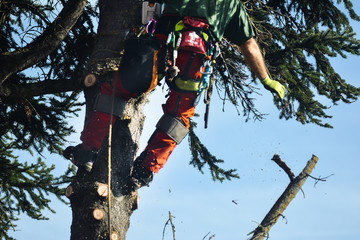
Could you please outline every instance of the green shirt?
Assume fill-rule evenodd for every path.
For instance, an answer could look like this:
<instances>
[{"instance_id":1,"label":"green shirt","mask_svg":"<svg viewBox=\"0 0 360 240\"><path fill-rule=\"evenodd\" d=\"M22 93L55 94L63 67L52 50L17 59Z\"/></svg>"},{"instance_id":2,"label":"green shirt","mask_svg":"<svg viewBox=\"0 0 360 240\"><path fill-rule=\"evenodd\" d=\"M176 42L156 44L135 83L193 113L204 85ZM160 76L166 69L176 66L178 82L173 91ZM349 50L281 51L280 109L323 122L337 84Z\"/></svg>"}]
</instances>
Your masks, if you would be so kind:
<instances>
[{"instance_id":1,"label":"green shirt","mask_svg":"<svg viewBox=\"0 0 360 240\"><path fill-rule=\"evenodd\" d=\"M249 39L255 36L253 28L242 3L240 0L167 0L165 5L164 14L177 14L181 16L188 16L202 18L208 21L212 35L217 40L221 40L223 36L234 43L240 45Z\"/></svg>"}]
</instances>

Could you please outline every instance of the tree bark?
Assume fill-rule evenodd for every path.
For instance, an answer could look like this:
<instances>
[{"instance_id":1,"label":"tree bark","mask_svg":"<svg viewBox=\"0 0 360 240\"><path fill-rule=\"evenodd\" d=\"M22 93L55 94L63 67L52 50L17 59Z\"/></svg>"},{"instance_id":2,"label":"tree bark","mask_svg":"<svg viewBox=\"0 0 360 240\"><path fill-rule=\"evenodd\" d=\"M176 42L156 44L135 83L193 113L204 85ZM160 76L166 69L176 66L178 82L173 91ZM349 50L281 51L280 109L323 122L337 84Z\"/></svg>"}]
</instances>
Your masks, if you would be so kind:
<instances>
[{"instance_id":1,"label":"tree bark","mask_svg":"<svg viewBox=\"0 0 360 240\"><path fill-rule=\"evenodd\" d=\"M268 234L271 228L277 221L282 214L301 188L305 182L308 177L311 173L318 161L318 156L317 158L314 154L311 159L307 163L307 164L303 170L296 178L292 179L290 183L283 193L276 202L257 228L253 231L253 235L249 240L261 240L265 238ZM273 159L277 157L275 155Z\"/></svg>"},{"instance_id":2,"label":"tree bark","mask_svg":"<svg viewBox=\"0 0 360 240\"><path fill-rule=\"evenodd\" d=\"M138 206L138 197L137 193L132 193L128 195L123 195L122 190L125 184L135 155L138 150L138 144L144 120L143 107L147 100L147 94L142 96L129 102L127 106L125 114L130 118L118 121L114 127L114 133L112 137L111 174L111 192L104 191L104 184L108 184L108 148L107 139L105 139L98 156L90 173L80 169L71 185L72 193L70 196L73 218L71 229L71 240L91 240L114 239L126 239L126 233L129 227L131 214ZM104 213L104 217L99 217L100 212ZM109 206L109 196L111 201Z\"/></svg>"},{"instance_id":3,"label":"tree bark","mask_svg":"<svg viewBox=\"0 0 360 240\"><path fill-rule=\"evenodd\" d=\"M110 191L104 193L104 184L108 184L108 139L104 140L97 158L90 173L80 169L77 174L68 191L73 215L71 230L71 240L77 240L126 239L126 233L129 227L129 220L132 213L137 207L138 201L137 193L123 195L122 190L129 174L132 163L139 147L139 139L142 131L144 119L143 109L149 94L144 94L129 101L126 106L124 114L125 118L116 122L113 129L111 148L111 172ZM126 32L131 26L136 26L141 20L141 2L129 0L104 0L99 2L100 14L97 41L87 70L92 73L106 68L108 61L121 58L121 51ZM105 69L107 73L99 76L100 81L111 81L116 65L114 69ZM92 89L86 89L87 98L91 98ZM87 99L87 110L89 107L89 99Z\"/></svg>"}]
</instances>

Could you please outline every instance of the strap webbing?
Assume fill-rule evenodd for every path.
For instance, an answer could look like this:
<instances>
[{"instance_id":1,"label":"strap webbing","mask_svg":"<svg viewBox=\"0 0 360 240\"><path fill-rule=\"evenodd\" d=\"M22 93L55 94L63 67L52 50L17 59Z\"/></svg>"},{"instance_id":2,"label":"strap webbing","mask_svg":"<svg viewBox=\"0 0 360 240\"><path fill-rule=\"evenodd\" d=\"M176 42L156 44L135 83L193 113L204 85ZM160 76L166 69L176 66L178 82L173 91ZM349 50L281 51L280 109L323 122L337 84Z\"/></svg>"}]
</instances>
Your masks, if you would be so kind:
<instances>
[{"instance_id":1,"label":"strap webbing","mask_svg":"<svg viewBox=\"0 0 360 240\"><path fill-rule=\"evenodd\" d=\"M118 117L121 118L126 105L125 101L120 98L115 97L114 94L110 95L102 94L101 93L97 95L97 96L94 103L93 110L96 111L107 113Z\"/></svg>"}]
</instances>

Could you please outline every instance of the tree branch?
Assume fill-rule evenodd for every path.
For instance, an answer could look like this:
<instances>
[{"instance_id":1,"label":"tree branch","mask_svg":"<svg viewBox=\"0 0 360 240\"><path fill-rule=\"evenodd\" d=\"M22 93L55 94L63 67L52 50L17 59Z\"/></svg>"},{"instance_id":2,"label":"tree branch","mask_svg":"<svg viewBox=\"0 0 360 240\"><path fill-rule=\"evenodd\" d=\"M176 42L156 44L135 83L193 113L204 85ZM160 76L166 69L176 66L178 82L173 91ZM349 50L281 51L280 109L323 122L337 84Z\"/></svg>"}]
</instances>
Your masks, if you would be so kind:
<instances>
[{"instance_id":1,"label":"tree branch","mask_svg":"<svg viewBox=\"0 0 360 240\"><path fill-rule=\"evenodd\" d=\"M168 222L170 222L172 228L173 236L173 240L175 240L175 227L172 221L173 216L174 217L169 210L169 218L165 224L164 227L163 231L163 235L162 239L164 239L166 226L170 223Z\"/></svg>"},{"instance_id":2,"label":"tree branch","mask_svg":"<svg viewBox=\"0 0 360 240\"><path fill-rule=\"evenodd\" d=\"M291 169L287 165L280 157L279 155L275 154L271 160L272 160L279 165L279 167L283 169L288 176L289 176L291 182L295 177L295 176Z\"/></svg>"},{"instance_id":3,"label":"tree branch","mask_svg":"<svg viewBox=\"0 0 360 240\"><path fill-rule=\"evenodd\" d=\"M24 47L16 51L10 53L8 52L0 54L0 86L13 74L21 71L33 65L43 59L49 54L56 49L67 35L78 19L81 15L85 7L87 0L69 0L64 6L64 7L58 16L45 30L42 34L38 36L35 40Z\"/></svg>"},{"instance_id":4,"label":"tree branch","mask_svg":"<svg viewBox=\"0 0 360 240\"><path fill-rule=\"evenodd\" d=\"M262 221L260 225L253 231L253 235L249 240L261 240L268 235L271 228L277 221L284 211L301 188L304 183L311 173L318 161L318 156L317 158L314 154L311 159L307 163L307 164L301 173L294 179L290 183L283 193L279 198L271 209Z\"/></svg>"},{"instance_id":5,"label":"tree branch","mask_svg":"<svg viewBox=\"0 0 360 240\"><path fill-rule=\"evenodd\" d=\"M0 84L0 98L15 99L20 96L26 98L48 94L54 94L62 92L73 91L80 90L82 87L80 81L76 80L68 79L62 79L60 80L47 80L39 82L19 85L10 84L6 84L2 86Z\"/></svg>"}]
</instances>

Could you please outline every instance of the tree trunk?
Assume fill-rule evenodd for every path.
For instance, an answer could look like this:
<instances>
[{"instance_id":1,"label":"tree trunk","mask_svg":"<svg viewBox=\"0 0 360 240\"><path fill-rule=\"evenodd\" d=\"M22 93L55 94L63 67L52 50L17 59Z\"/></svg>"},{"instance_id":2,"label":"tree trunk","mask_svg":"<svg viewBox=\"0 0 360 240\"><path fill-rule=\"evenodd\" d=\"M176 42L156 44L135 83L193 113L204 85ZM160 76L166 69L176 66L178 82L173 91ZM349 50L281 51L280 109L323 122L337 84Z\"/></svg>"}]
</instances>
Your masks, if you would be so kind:
<instances>
[{"instance_id":1,"label":"tree trunk","mask_svg":"<svg viewBox=\"0 0 360 240\"><path fill-rule=\"evenodd\" d=\"M125 239L129 224L129 220L132 213L137 207L138 196L136 192L129 195L122 195L122 190L131 167L134 158L138 150L139 140L142 130L144 120L143 109L149 95L145 94L139 97L128 102L125 111L126 118L118 121L114 124L112 137L111 172L111 191L108 193L108 138L104 140L97 159L90 173L79 170L74 181L67 189L66 195L70 198L73 215L73 220L71 228L71 240ZM100 1L100 18L96 45L86 73L93 72L98 73L101 80L111 80L114 72L120 62L122 46L126 31L131 27L137 25L141 20L141 1L123 0ZM87 110L90 106L88 100L91 95L91 89L85 91L87 100Z\"/></svg>"}]
</instances>

